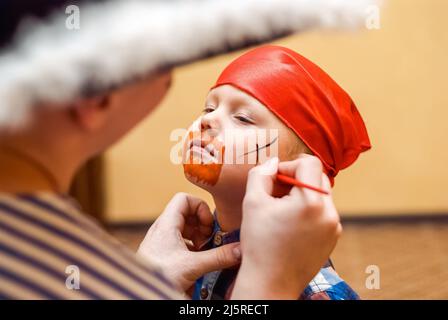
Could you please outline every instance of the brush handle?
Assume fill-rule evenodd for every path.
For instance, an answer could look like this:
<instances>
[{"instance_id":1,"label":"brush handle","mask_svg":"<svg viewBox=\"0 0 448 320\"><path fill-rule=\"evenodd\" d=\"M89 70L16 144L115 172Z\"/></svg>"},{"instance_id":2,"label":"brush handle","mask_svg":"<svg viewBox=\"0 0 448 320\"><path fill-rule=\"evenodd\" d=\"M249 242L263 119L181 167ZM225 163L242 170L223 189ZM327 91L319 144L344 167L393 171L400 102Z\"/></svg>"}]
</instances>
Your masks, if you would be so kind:
<instances>
[{"instance_id":1,"label":"brush handle","mask_svg":"<svg viewBox=\"0 0 448 320\"><path fill-rule=\"evenodd\" d=\"M320 193L328 195L330 193L329 192L319 188L309 185L294 179L294 178L281 174L277 174L276 177L280 182L293 186L297 186L296 187L309 189Z\"/></svg>"}]
</instances>

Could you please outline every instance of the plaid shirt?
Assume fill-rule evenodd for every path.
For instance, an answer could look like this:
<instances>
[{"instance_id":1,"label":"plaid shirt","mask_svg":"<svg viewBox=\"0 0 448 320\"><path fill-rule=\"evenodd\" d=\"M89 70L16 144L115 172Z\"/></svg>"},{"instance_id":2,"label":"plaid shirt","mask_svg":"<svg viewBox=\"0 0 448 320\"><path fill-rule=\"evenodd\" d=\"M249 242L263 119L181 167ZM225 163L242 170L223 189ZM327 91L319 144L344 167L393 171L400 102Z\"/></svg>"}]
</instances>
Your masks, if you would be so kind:
<instances>
[{"instance_id":1,"label":"plaid shirt","mask_svg":"<svg viewBox=\"0 0 448 320\"><path fill-rule=\"evenodd\" d=\"M298 298L301 300L356 300L360 299L356 292L344 281L343 281L335 271L330 259L309 284ZM238 267L211 272L198 279L195 284L193 296L193 300L213 300L230 299L231 294L238 270ZM214 232L210 238L204 246L204 250L239 241L240 232L238 230L226 233L221 231L219 225L215 219Z\"/></svg>"}]
</instances>

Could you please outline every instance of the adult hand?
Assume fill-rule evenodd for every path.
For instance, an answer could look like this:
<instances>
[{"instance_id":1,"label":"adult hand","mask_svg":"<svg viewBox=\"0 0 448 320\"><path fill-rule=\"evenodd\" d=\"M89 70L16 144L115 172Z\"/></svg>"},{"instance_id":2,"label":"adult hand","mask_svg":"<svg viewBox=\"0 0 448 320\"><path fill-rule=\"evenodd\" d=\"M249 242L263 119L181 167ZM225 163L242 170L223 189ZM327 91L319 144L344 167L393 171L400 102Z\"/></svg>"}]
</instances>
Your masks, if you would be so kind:
<instances>
[{"instance_id":1,"label":"adult hand","mask_svg":"<svg viewBox=\"0 0 448 320\"><path fill-rule=\"evenodd\" d=\"M213 229L213 216L208 206L204 201L184 193L179 193L174 196L163 212L149 230L146 235L138 250L138 254L160 267L165 275L184 292L191 287L198 278L209 272L230 267L240 263L241 259L241 253L239 243L235 243L204 251L198 251L203 243L211 236Z\"/></svg>"},{"instance_id":2,"label":"adult hand","mask_svg":"<svg viewBox=\"0 0 448 320\"><path fill-rule=\"evenodd\" d=\"M272 159L265 163L252 169L249 174L246 193L243 204L243 215L241 231L241 246L243 257L241 266L232 295L232 299L297 299L305 287L317 273L328 258L334 248L342 230L338 214L333 203L331 195L324 195L307 189L292 187L289 193L279 198L272 196L273 191L276 183L275 176L277 172L294 177L298 180L330 191L331 187L327 177L322 173L322 164L318 158L308 155L301 155L297 160L279 163L277 158Z\"/></svg>"}]
</instances>

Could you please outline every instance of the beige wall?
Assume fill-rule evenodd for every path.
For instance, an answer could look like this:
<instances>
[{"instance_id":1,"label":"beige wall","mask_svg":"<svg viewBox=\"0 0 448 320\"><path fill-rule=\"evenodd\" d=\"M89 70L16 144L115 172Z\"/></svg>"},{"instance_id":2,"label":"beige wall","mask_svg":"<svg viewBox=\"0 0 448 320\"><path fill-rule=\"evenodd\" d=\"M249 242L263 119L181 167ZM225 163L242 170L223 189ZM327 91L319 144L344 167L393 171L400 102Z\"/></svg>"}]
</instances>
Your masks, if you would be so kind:
<instances>
[{"instance_id":1,"label":"beige wall","mask_svg":"<svg viewBox=\"0 0 448 320\"><path fill-rule=\"evenodd\" d=\"M352 95L365 119L372 141L373 149L360 157L359 162L338 176L335 191L335 200L340 211L347 214L371 214L448 212L448 198L446 186L448 179L448 84L448 0L389 0L381 15L381 29L347 34L315 32L288 38L278 42L301 53L318 64L330 74ZM200 112L208 89L225 65L237 55L228 55L192 65L176 70L174 85L169 95L157 111L106 155L106 179L107 218L112 221L148 220L157 216L175 192L184 191L196 194L209 200L206 194L184 180L181 166L170 164L169 153L174 143L169 141L169 134L173 128L187 127Z\"/></svg>"}]
</instances>

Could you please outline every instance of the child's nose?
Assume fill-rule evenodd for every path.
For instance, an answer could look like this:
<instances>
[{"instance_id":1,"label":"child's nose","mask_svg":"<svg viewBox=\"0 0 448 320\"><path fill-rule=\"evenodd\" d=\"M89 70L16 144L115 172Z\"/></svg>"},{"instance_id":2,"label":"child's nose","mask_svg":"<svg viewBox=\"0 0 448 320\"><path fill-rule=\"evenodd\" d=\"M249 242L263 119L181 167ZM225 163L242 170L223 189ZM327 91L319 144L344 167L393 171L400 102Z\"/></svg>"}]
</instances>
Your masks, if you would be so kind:
<instances>
[{"instance_id":1,"label":"child's nose","mask_svg":"<svg viewBox=\"0 0 448 320\"><path fill-rule=\"evenodd\" d=\"M218 135L219 133L220 127L218 119L217 120L215 116L210 113L209 114L205 114L201 119L201 132L203 133L207 133L209 136L214 137Z\"/></svg>"}]
</instances>

